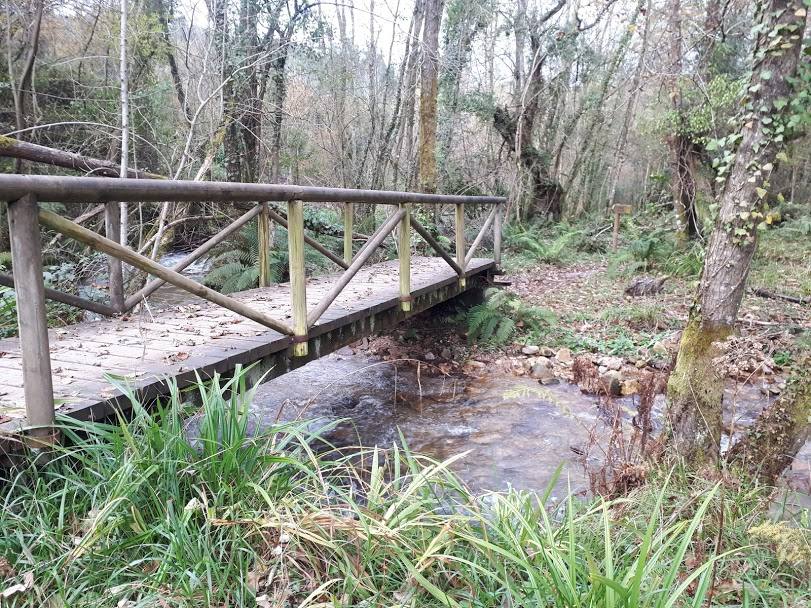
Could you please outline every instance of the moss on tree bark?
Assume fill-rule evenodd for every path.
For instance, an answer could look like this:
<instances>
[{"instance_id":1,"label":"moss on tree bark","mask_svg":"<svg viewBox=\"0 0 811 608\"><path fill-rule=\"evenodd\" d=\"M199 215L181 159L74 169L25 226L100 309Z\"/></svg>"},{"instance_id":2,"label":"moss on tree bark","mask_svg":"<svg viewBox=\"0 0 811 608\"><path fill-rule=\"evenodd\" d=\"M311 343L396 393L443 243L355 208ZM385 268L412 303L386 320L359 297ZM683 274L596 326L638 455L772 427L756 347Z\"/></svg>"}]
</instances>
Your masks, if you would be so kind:
<instances>
[{"instance_id":1,"label":"moss on tree bark","mask_svg":"<svg viewBox=\"0 0 811 608\"><path fill-rule=\"evenodd\" d=\"M743 439L734 446L729 455L731 462L737 466L744 475L755 478L768 485L773 485L785 469L790 466L795 456L807 441L811 432L811 355L806 355L796 367L789 382L787 390L781 397L763 411Z\"/></svg>"},{"instance_id":2,"label":"moss on tree bark","mask_svg":"<svg viewBox=\"0 0 811 608\"><path fill-rule=\"evenodd\" d=\"M719 453L722 412L723 381L712 362L718 353L717 344L733 333L730 326L711 326L701 322L700 315L693 313L682 335L675 367L668 382L668 392L669 406L667 416L667 433L674 444L679 455L698 465L715 462Z\"/></svg>"}]
</instances>

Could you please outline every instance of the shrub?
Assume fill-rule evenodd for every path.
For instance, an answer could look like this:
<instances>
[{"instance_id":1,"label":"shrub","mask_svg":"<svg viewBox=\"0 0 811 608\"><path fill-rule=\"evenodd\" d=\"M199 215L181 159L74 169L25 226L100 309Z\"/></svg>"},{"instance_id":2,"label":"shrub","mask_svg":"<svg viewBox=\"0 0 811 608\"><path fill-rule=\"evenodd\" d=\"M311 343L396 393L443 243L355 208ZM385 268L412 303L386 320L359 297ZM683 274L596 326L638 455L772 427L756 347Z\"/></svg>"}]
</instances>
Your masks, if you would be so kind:
<instances>
[{"instance_id":1,"label":"shrub","mask_svg":"<svg viewBox=\"0 0 811 608\"><path fill-rule=\"evenodd\" d=\"M493 344L504 344L512 338L519 325L527 331L536 331L554 322L555 318L554 314L547 310L526 304L520 297L508 291L494 288L487 290L484 302L471 308L467 314L468 334L469 340L485 342Z\"/></svg>"},{"instance_id":2,"label":"shrub","mask_svg":"<svg viewBox=\"0 0 811 608\"><path fill-rule=\"evenodd\" d=\"M561 265L570 258L575 248L572 244L581 232L565 225L559 225L555 228L562 231L549 239L543 236L537 227L524 228L508 225L505 231L505 244L518 255L526 259L556 265Z\"/></svg>"}]
</instances>

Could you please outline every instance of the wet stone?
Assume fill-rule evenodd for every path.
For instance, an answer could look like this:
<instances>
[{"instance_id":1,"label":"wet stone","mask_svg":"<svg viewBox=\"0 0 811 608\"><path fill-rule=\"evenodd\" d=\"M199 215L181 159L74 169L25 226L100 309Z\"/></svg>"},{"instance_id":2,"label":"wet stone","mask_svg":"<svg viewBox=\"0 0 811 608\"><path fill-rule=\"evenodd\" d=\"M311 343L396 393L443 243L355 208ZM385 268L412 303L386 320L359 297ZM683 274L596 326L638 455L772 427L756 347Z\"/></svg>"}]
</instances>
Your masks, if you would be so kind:
<instances>
[{"instance_id":1,"label":"wet stone","mask_svg":"<svg viewBox=\"0 0 811 608\"><path fill-rule=\"evenodd\" d=\"M557 351L555 356L558 361L562 363L570 363L573 359L570 349L566 348L562 348Z\"/></svg>"},{"instance_id":2,"label":"wet stone","mask_svg":"<svg viewBox=\"0 0 811 608\"><path fill-rule=\"evenodd\" d=\"M600 358L598 362L599 365L606 368L608 370L619 371L622 367L623 363L623 359L619 357L608 356Z\"/></svg>"}]
</instances>

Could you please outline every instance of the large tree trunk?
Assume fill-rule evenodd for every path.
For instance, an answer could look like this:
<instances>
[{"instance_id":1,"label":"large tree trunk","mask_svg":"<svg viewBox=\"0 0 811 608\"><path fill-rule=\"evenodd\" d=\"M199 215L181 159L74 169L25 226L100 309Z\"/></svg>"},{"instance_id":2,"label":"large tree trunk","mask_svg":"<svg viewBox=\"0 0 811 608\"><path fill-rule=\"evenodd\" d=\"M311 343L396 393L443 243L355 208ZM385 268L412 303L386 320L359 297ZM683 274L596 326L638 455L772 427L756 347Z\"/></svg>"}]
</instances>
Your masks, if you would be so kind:
<instances>
[{"instance_id":1,"label":"large tree trunk","mask_svg":"<svg viewBox=\"0 0 811 608\"><path fill-rule=\"evenodd\" d=\"M420 111L419 134L418 175L420 190L424 192L436 192L437 179L436 158L437 110L439 55L439 30L442 16L444 0L427 0L422 41L423 53L420 88Z\"/></svg>"},{"instance_id":2,"label":"large tree trunk","mask_svg":"<svg viewBox=\"0 0 811 608\"><path fill-rule=\"evenodd\" d=\"M717 343L733 332L756 244L759 226L764 216L766 194L778 154L783 148L782 135L776 137L775 126L787 122L792 87L790 82L796 75L806 17L802 4L786 0L772 0L763 4L758 20L762 25L754 49L754 64L749 84L742 124L738 136L739 145L728 171L729 176L719 196L719 217L709 243L697 296L682 338L675 368L669 382L668 432L682 456L694 464L715 460L719 455L723 380L712 369Z\"/></svg>"},{"instance_id":3,"label":"large tree trunk","mask_svg":"<svg viewBox=\"0 0 811 608\"><path fill-rule=\"evenodd\" d=\"M544 86L543 67L546 55L541 52L542 26L565 7L565 0L560 1L542 16L533 15L530 29L530 49L532 56L532 63L524 85L515 101L519 109L516 116L512 115L506 107L496 106L493 115L493 125L512 154L516 155L520 177L525 185L527 215L543 214L559 220L562 213L562 205L565 193L559 183L550 176L550 158L534 145L534 134L540 107L540 101ZM524 24L515 23L515 28L523 28ZM523 4L519 4L518 15L520 16ZM516 79L521 76L516 70ZM517 208L520 215L520 203Z\"/></svg>"}]
</instances>

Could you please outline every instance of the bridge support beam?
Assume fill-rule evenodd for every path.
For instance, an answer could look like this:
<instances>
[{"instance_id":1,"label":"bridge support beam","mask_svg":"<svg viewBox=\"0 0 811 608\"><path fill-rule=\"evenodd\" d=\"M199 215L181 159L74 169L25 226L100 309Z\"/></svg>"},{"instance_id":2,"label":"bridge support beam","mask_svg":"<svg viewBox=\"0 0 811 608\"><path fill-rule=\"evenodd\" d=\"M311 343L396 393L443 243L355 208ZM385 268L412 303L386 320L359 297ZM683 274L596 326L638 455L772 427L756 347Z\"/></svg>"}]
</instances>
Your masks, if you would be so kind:
<instances>
[{"instance_id":1,"label":"bridge support beam","mask_svg":"<svg viewBox=\"0 0 811 608\"><path fill-rule=\"evenodd\" d=\"M459 288L464 289L466 284L466 280L464 274L466 267L465 240L465 218L464 203L457 203L455 207L455 234L456 262L463 272L459 279Z\"/></svg>"},{"instance_id":2,"label":"bridge support beam","mask_svg":"<svg viewBox=\"0 0 811 608\"><path fill-rule=\"evenodd\" d=\"M111 307L119 312L123 312L124 308L124 297L123 266L121 260L111 255L108 255L108 289ZM126 246L126 243L122 243L121 226L121 212L119 203L115 202L107 202L105 205L105 236L112 241Z\"/></svg>"},{"instance_id":3,"label":"bridge support beam","mask_svg":"<svg viewBox=\"0 0 811 608\"><path fill-rule=\"evenodd\" d=\"M410 204L401 204L399 208L405 212L400 222L398 240L399 273L400 293L400 309L404 312L410 312L412 308L411 283L411 247Z\"/></svg>"},{"instance_id":4,"label":"bridge support beam","mask_svg":"<svg viewBox=\"0 0 811 608\"><path fill-rule=\"evenodd\" d=\"M352 241L354 222L354 208L353 203L344 203L343 212L344 231L343 238L344 261L347 266L344 268L348 268L352 261L354 255L353 248L353 239Z\"/></svg>"},{"instance_id":5,"label":"bridge support beam","mask_svg":"<svg viewBox=\"0 0 811 608\"><path fill-rule=\"evenodd\" d=\"M293 356L299 357L306 356L308 352L307 336L308 332L305 262L304 257L304 231L303 202L299 200L288 201L288 212L287 216L288 228L289 264L290 283L294 331L292 352Z\"/></svg>"},{"instance_id":6,"label":"bridge support beam","mask_svg":"<svg viewBox=\"0 0 811 608\"><path fill-rule=\"evenodd\" d=\"M271 230L270 219L267 202L260 203L261 210L258 215L257 226L259 274L259 287L268 287L270 284L270 262Z\"/></svg>"},{"instance_id":7,"label":"bridge support beam","mask_svg":"<svg viewBox=\"0 0 811 608\"><path fill-rule=\"evenodd\" d=\"M502 214L503 212L502 205L498 205L495 212L494 225L493 229L494 233L494 249L493 247L494 260L497 269L500 270L501 266L502 231Z\"/></svg>"},{"instance_id":8,"label":"bridge support beam","mask_svg":"<svg viewBox=\"0 0 811 608\"><path fill-rule=\"evenodd\" d=\"M29 434L33 445L42 446L53 443L54 403L45 297L42 269L42 256L38 216L38 204L34 195L27 195L8 204L8 216L20 343L22 358L24 392L27 421L32 428Z\"/></svg>"}]
</instances>

